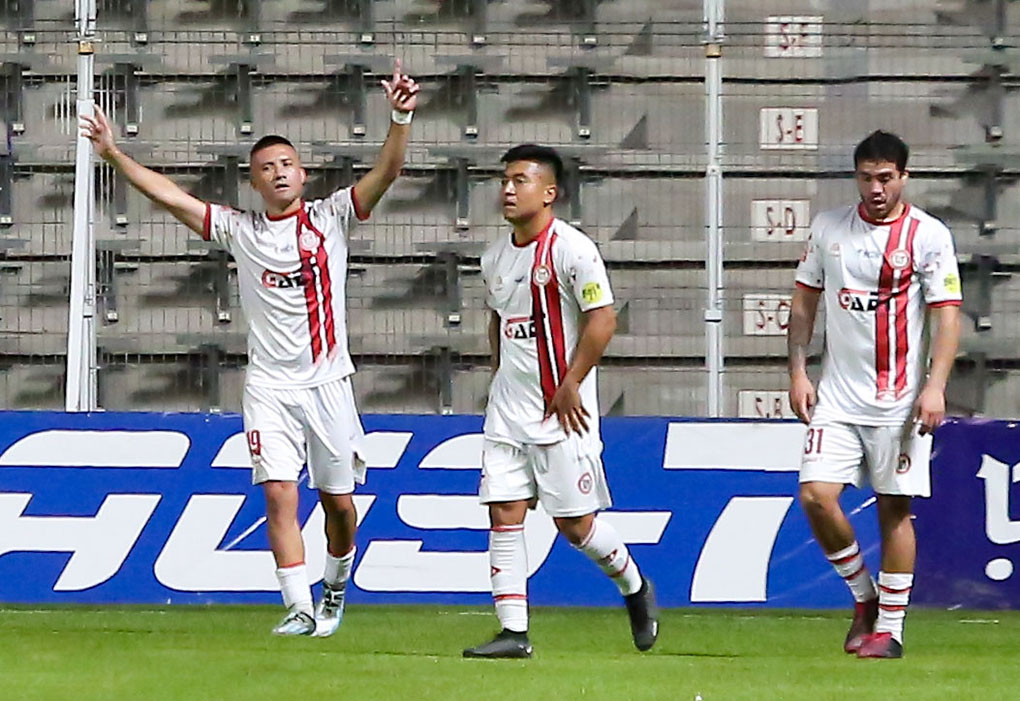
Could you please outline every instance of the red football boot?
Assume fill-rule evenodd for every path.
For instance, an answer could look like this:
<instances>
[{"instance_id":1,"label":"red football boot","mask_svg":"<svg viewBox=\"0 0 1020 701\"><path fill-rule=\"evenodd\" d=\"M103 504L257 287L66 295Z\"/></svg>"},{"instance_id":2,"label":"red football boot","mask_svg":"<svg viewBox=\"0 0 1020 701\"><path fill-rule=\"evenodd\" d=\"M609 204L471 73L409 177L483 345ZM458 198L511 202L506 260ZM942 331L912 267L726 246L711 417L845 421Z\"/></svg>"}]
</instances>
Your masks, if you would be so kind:
<instances>
[{"instance_id":1,"label":"red football boot","mask_svg":"<svg viewBox=\"0 0 1020 701\"><path fill-rule=\"evenodd\" d=\"M878 602L877 598L869 601L856 603L853 618L844 643L844 649L846 653L851 654L857 653L866 637L873 633L878 614Z\"/></svg>"},{"instance_id":2,"label":"red football boot","mask_svg":"<svg viewBox=\"0 0 1020 701\"><path fill-rule=\"evenodd\" d=\"M903 655L903 648L902 644L893 638L891 633L887 632L879 632L866 636L861 645L857 653L858 658L901 658Z\"/></svg>"}]
</instances>

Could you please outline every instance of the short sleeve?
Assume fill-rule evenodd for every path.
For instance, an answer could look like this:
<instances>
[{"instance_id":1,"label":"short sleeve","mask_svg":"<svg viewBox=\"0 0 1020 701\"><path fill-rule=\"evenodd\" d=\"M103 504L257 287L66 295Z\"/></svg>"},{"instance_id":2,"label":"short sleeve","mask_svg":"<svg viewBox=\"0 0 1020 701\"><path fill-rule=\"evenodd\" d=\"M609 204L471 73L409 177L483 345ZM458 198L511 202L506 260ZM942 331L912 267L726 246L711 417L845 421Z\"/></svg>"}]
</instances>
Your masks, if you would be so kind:
<instances>
[{"instance_id":1,"label":"short sleeve","mask_svg":"<svg viewBox=\"0 0 1020 701\"><path fill-rule=\"evenodd\" d=\"M959 304L962 300L962 290L954 244L950 230L938 222L934 222L919 239L914 258L915 271L919 276L922 286L925 302L929 305Z\"/></svg>"},{"instance_id":2,"label":"short sleeve","mask_svg":"<svg viewBox=\"0 0 1020 701\"><path fill-rule=\"evenodd\" d=\"M580 309L583 312L613 304L614 299L604 262L595 244L589 240L584 240L582 244L572 249L566 262L568 280Z\"/></svg>"},{"instance_id":3,"label":"short sleeve","mask_svg":"<svg viewBox=\"0 0 1020 701\"><path fill-rule=\"evenodd\" d=\"M812 223L808 239L796 270L796 275L795 279L798 284L818 290L824 289L824 270L822 254L821 228L817 217Z\"/></svg>"},{"instance_id":4,"label":"short sleeve","mask_svg":"<svg viewBox=\"0 0 1020 701\"><path fill-rule=\"evenodd\" d=\"M338 190L317 203L321 216L335 221L339 229L345 236L359 222L367 219L368 215L359 208L353 186Z\"/></svg>"},{"instance_id":5,"label":"short sleeve","mask_svg":"<svg viewBox=\"0 0 1020 701\"><path fill-rule=\"evenodd\" d=\"M243 212L223 205L207 203L203 227L202 238L230 251L235 237L240 228L242 218L245 216Z\"/></svg>"}]
</instances>

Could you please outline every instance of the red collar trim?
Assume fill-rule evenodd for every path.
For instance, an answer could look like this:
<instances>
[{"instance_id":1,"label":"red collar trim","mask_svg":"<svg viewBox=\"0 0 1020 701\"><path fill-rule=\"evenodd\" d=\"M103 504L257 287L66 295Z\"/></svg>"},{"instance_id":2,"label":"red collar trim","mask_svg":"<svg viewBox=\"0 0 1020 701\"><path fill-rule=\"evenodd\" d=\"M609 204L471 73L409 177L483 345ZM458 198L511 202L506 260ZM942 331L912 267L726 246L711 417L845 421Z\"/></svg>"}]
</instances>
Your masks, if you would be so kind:
<instances>
[{"instance_id":1,"label":"red collar trim","mask_svg":"<svg viewBox=\"0 0 1020 701\"><path fill-rule=\"evenodd\" d=\"M533 239L527 243L522 245L517 244L515 236L513 231L510 232L511 245L516 248L525 248L534 243L541 241L547 235L555 221L555 217L553 217L539 234Z\"/></svg>"},{"instance_id":2,"label":"red collar trim","mask_svg":"<svg viewBox=\"0 0 1020 701\"><path fill-rule=\"evenodd\" d=\"M303 199L299 201L299 207L293 212L287 214L275 215L269 214L267 211L266 216L269 221L280 221L295 216L297 216L303 212L305 203L304 203Z\"/></svg>"},{"instance_id":3,"label":"red collar trim","mask_svg":"<svg viewBox=\"0 0 1020 701\"><path fill-rule=\"evenodd\" d=\"M860 218L867 223L876 226L882 226L893 225L900 222L906 218L911 209L911 205L904 203L904 209L900 216L894 220L884 221L874 219L869 217L866 213L863 203L859 203L857 210Z\"/></svg>"}]
</instances>

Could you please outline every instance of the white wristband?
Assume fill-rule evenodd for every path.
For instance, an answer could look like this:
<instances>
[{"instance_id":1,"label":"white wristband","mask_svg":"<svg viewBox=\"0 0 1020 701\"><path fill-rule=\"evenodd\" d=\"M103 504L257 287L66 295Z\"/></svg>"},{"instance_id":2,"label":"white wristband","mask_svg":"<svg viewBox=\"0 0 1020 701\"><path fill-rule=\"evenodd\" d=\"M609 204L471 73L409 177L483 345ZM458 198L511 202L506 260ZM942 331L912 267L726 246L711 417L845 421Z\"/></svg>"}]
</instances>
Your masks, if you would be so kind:
<instances>
[{"instance_id":1,"label":"white wristband","mask_svg":"<svg viewBox=\"0 0 1020 701\"><path fill-rule=\"evenodd\" d=\"M401 125L408 125L411 123L413 115L413 111L401 111L394 109L391 112L391 121L396 124Z\"/></svg>"}]
</instances>

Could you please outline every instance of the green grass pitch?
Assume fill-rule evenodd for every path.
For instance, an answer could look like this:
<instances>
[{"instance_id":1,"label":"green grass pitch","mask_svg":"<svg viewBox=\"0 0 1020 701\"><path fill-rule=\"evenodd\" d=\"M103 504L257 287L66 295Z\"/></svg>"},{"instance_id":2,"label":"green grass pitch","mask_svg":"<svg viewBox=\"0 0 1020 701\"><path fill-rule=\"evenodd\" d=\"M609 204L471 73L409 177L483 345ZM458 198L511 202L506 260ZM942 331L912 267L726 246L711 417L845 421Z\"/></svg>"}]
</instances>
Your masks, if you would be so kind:
<instances>
[{"instance_id":1,"label":"green grass pitch","mask_svg":"<svg viewBox=\"0 0 1020 701\"><path fill-rule=\"evenodd\" d=\"M0 607L0 699L142 699L349 699L353 701L437 699L551 700L596 699L753 699L980 699L984 701L1020 698L1020 612L911 611L907 618L906 657L901 660L858 660L841 652L847 612L676 609L663 612L659 644L645 655L633 650L623 609L534 609L531 633L536 658L528 661L463 660L460 649L487 639L498 627L490 609L429 606L351 606L339 633L330 639L278 639L268 634L283 612L279 607L184 607L155 609L124 607Z\"/></svg>"}]
</instances>

